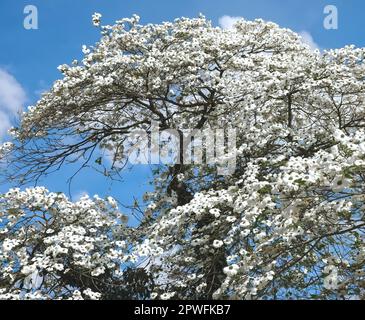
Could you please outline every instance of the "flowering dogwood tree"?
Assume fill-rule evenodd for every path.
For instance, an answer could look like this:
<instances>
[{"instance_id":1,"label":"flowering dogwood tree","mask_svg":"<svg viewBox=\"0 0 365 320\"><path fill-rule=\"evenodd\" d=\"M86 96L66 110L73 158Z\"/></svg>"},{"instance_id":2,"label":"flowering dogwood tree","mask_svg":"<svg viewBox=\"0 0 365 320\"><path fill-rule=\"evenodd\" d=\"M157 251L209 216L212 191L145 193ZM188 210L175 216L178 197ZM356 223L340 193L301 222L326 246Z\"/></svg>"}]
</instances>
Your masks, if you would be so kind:
<instances>
[{"instance_id":1,"label":"flowering dogwood tree","mask_svg":"<svg viewBox=\"0 0 365 320\"><path fill-rule=\"evenodd\" d=\"M9 163L7 175L22 182L35 180L69 162L83 161L81 167L91 166L95 158L99 164L104 154L112 157L111 165L104 168L104 176L112 178L118 175L127 161L126 142L132 130L151 131L151 121L158 122L161 129L174 128L183 136L183 129L206 130L217 128L235 128L237 135L236 147L228 150L226 157L236 157L236 168L230 175L219 175L211 164L183 162L184 144L179 144L179 162L171 165L160 165L155 172L155 191L145 195L147 206L144 219L137 229L129 229L124 226L111 200L83 199L73 204L62 195L47 193L44 189L12 190L1 199L2 228L1 253L3 274L0 284L2 297L59 298L109 298L113 295L106 288L123 284L124 266L143 260L148 276L154 279L147 297L161 299L292 299L296 298L329 299L365 298L365 220L364 216L365 114L365 50L351 47L323 52L313 51L293 32L261 20L237 22L233 30L221 30L202 17L191 19L183 18L161 24L140 25L138 16L118 21L113 26L100 26L100 14L95 14L92 21L101 31L101 40L93 47L83 47L84 59L58 67L64 76L43 97L23 115L20 125L12 130L13 141L4 145L0 151Z\"/></svg>"}]
</instances>

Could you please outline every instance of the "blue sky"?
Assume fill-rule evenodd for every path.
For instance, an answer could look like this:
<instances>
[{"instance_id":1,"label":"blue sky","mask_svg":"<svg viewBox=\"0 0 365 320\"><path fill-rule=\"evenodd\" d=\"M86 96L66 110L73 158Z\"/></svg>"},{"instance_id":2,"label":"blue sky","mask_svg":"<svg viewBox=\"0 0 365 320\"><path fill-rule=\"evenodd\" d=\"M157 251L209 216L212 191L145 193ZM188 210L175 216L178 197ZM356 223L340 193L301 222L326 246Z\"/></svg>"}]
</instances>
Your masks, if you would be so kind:
<instances>
[{"instance_id":1,"label":"blue sky","mask_svg":"<svg viewBox=\"0 0 365 320\"><path fill-rule=\"evenodd\" d=\"M201 12L218 26L219 18L225 15L249 19L260 18L273 21L284 27L290 28L298 32L307 32L321 49L342 47L347 44L354 44L358 46L365 46L365 39L364 35L365 23L363 16L365 12L365 2L361 0L309 0L305 1L295 0L174 0L40 0L1 0L0 5L0 123L5 126L4 114L9 114L16 103L24 106L34 104L42 91L48 88L60 75L56 66L81 57L81 48L83 44L89 45L98 40L98 30L91 25L91 16L95 11L103 14L103 24L110 23L123 17L128 17L135 13L141 16L141 23L157 23L183 16L195 17ZM131 172L124 172L125 182L112 184L104 182L103 176L89 171L82 173L72 185L72 193L75 197L82 192L87 192L91 195L97 193L101 195L112 194L125 203L131 202L134 195L141 195L147 188L147 177L150 173L150 168L139 166ZM45 179L42 183L54 191L68 191L66 180L71 174L71 168L66 169ZM324 15L323 10L326 5L334 5L338 8L339 20L339 30L326 30L323 26ZM22 26L25 16L23 12L25 5L34 5L38 8L39 22L39 30L27 30ZM1 185L0 192L7 189L8 185ZM10 106L9 99L13 99Z\"/></svg>"}]
</instances>

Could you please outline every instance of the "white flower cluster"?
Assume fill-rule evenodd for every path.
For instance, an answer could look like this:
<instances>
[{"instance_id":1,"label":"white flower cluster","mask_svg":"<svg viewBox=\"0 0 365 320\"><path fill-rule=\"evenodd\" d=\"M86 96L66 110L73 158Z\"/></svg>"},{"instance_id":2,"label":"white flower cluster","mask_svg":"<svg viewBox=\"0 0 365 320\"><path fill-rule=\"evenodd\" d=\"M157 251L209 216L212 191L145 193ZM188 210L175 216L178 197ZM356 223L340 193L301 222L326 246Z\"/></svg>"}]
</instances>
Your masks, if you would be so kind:
<instances>
[{"instance_id":1,"label":"white flower cluster","mask_svg":"<svg viewBox=\"0 0 365 320\"><path fill-rule=\"evenodd\" d=\"M0 248L1 288L0 299L35 299L52 299L54 295L63 299L77 298L88 299L98 299L103 296L97 289L98 282L105 273L118 275L122 270L124 264L134 259L126 250L127 245L123 238L128 237L130 232L122 222L123 215L119 212L114 199L110 198L105 201L96 196L93 200L86 196L74 203L69 201L64 194L48 192L45 188L37 187L21 191L17 189L11 189L4 195L0 196L0 219L1 227ZM94 287L84 287L94 283Z\"/></svg>"},{"instance_id":2,"label":"white flower cluster","mask_svg":"<svg viewBox=\"0 0 365 320\"><path fill-rule=\"evenodd\" d=\"M6 156L7 154L13 150L14 144L10 142L6 142L0 145L0 160Z\"/></svg>"},{"instance_id":3,"label":"white flower cluster","mask_svg":"<svg viewBox=\"0 0 365 320\"><path fill-rule=\"evenodd\" d=\"M100 26L101 20L102 15L99 13L94 13L92 17L92 19L93 25L97 27Z\"/></svg>"}]
</instances>

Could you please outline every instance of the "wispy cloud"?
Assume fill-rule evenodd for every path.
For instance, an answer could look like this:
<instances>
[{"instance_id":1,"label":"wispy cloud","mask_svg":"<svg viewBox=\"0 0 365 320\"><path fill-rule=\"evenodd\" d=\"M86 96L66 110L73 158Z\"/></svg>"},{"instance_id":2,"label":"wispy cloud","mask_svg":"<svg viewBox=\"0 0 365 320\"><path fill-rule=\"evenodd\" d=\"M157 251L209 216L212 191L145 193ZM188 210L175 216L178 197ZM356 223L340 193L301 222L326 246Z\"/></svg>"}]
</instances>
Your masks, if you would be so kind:
<instances>
[{"instance_id":1,"label":"wispy cloud","mask_svg":"<svg viewBox=\"0 0 365 320\"><path fill-rule=\"evenodd\" d=\"M8 130L11 126L10 119L9 121L9 116L5 113L0 110L0 143L3 137L5 136Z\"/></svg>"},{"instance_id":2,"label":"wispy cloud","mask_svg":"<svg viewBox=\"0 0 365 320\"><path fill-rule=\"evenodd\" d=\"M16 79L10 73L5 70L0 68L0 142L11 126L12 119L17 115L24 105L27 99L25 91Z\"/></svg>"},{"instance_id":3,"label":"wispy cloud","mask_svg":"<svg viewBox=\"0 0 365 320\"><path fill-rule=\"evenodd\" d=\"M72 197L75 202L76 200L76 202L81 200L83 197L88 196L89 196L88 192L83 190L79 191L78 191L74 197Z\"/></svg>"},{"instance_id":4,"label":"wispy cloud","mask_svg":"<svg viewBox=\"0 0 365 320\"><path fill-rule=\"evenodd\" d=\"M50 89L50 85L43 80L40 80L38 84L38 89L35 90L34 93L37 97L40 97Z\"/></svg>"},{"instance_id":5,"label":"wispy cloud","mask_svg":"<svg viewBox=\"0 0 365 320\"><path fill-rule=\"evenodd\" d=\"M240 20L244 18L242 17L235 16L237 17L225 15L219 18L219 25L224 29L231 29L233 28L235 23Z\"/></svg>"},{"instance_id":6,"label":"wispy cloud","mask_svg":"<svg viewBox=\"0 0 365 320\"><path fill-rule=\"evenodd\" d=\"M320 46L315 42L312 36L309 32L305 31L303 31L298 34L301 36L303 42L309 46L312 50L316 50L316 49L320 50Z\"/></svg>"}]
</instances>

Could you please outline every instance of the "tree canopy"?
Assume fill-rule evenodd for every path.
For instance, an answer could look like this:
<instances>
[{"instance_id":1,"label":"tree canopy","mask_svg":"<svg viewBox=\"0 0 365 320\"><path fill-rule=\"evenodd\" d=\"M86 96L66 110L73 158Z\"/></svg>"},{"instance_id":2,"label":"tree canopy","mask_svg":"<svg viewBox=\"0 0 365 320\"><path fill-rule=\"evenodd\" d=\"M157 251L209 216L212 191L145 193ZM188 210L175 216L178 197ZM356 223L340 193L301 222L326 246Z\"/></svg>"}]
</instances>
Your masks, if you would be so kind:
<instances>
[{"instance_id":1,"label":"tree canopy","mask_svg":"<svg viewBox=\"0 0 365 320\"><path fill-rule=\"evenodd\" d=\"M83 47L83 60L58 67L63 75L40 100L23 114L19 126L11 130L12 140L0 147L0 155L7 168L4 175L22 184L35 181L71 162L84 167L97 165L104 156L111 160L103 170L106 179L118 177L128 162L129 151L134 148L129 135L139 130L151 135L152 123L158 123L161 130L176 129L182 138L185 130L205 131L235 129L235 144L221 157L226 160L234 157L235 169L228 174L221 174L211 162L184 162L185 146L180 140L178 161L170 164L160 163L155 171L154 190L145 195L146 209L141 210L142 220L137 228L128 227L115 199L83 198L76 202L69 201L65 195L48 192L45 188L13 189L0 198L0 298L73 299L127 299L336 299L365 298L365 219L364 215L365 117L365 49L352 46L323 52L311 50L296 33L262 20L238 21L233 29L225 30L214 26L203 16L194 19L182 18L160 24L140 25L138 16L118 21L113 25L101 26L101 15L95 14L92 22L101 32L101 40L92 47ZM208 139L201 138L204 159L209 152Z\"/></svg>"}]
</instances>

